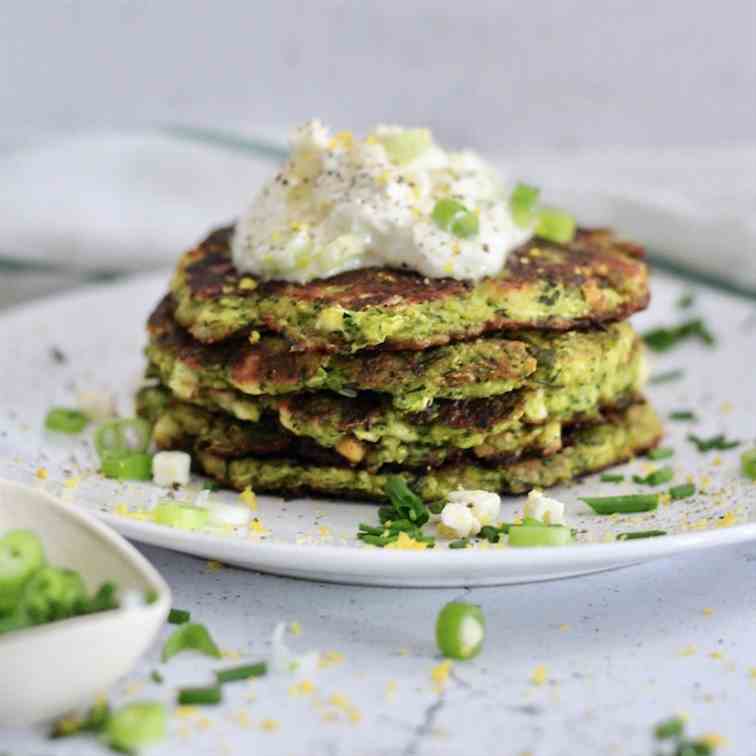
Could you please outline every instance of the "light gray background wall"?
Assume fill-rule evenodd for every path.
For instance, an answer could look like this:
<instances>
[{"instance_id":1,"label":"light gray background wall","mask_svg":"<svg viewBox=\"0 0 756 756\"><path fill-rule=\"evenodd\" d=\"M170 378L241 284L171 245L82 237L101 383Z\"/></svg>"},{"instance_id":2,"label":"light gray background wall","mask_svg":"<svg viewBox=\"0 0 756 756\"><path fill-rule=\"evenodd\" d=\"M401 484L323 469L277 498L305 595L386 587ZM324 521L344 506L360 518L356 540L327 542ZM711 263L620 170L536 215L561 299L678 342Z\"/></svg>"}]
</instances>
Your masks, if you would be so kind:
<instances>
[{"instance_id":1,"label":"light gray background wall","mask_svg":"<svg viewBox=\"0 0 756 756\"><path fill-rule=\"evenodd\" d=\"M467 1L294 2L158 0L82 0L78 1L3 0L0 15L0 138L19 143L51 130L157 122L255 127L291 123L318 114L339 127L362 128L376 120L430 123L446 140L505 150L536 146L718 144L756 138L756 3L752 0L563 0L543 3L531 0Z\"/></svg>"}]
</instances>

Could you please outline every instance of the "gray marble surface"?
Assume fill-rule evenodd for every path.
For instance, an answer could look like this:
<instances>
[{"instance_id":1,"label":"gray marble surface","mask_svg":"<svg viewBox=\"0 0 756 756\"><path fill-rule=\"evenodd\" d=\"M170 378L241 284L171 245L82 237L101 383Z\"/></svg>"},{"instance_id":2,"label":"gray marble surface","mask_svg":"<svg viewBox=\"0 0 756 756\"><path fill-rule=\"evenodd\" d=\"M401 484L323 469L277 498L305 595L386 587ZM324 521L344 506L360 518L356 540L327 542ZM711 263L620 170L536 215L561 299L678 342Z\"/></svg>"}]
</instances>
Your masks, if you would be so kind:
<instances>
[{"instance_id":1,"label":"gray marble surface","mask_svg":"<svg viewBox=\"0 0 756 756\"><path fill-rule=\"evenodd\" d=\"M405 590L343 587L284 579L209 565L204 561L152 548L142 549L172 585L176 606L190 609L195 619L206 623L231 664L267 657L272 627L280 620L301 623L301 635L288 637L294 649L331 651L334 663L309 678L313 686L295 689L291 677L274 677L227 687L224 705L180 713L171 723L171 737L153 753L162 755L286 754L308 756L454 756L475 753L544 756L652 756L652 724L675 713L686 714L692 734L712 733L729 739L724 755L750 756L756 752L756 545L659 562L578 579L510 587L467 590ZM475 661L455 664L442 691L434 684L433 671L440 663L433 639L434 616L445 602L458 597L481 604L489 626L485 649ZM206 683L220 663L190 654L160 666L158 643L136 672L110 695L117 702L148 697L171 701L178 685ZM49 743L41 731L10 731L2 736L4 752L13 756L85 756L103 752L96 743L82 739ZM149 680L149 671L159 668L166 679L160 686ZM535 684L542 666L543 683Z\"/></svg>"}]
</instances>

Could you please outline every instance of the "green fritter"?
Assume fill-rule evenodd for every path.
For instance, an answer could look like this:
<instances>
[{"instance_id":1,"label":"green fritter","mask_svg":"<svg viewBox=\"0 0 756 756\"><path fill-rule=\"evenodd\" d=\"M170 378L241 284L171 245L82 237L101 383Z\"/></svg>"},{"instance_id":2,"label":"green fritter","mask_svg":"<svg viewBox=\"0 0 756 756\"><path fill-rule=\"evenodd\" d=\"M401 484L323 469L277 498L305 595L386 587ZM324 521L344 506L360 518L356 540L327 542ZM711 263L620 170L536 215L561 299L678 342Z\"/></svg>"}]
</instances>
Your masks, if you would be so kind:
<instances>
[{"instance_id":1,"label":"green fritter","mask_svg":"<svg viewBox=\"0 0 756 756\"><path fill-rule=\"evenodd\" d=\"M363 269L304 284L277 281L262 281L236 270L230 255L231 227L216 231L181 259L171 285L177 302L176 319L201 342L215 343L254 329L281 333L296 351L325 351L346 353L379 346L390 349L421 350L497 330L541 329L561 331L622 320L646 307L649 299L648 278L641 246L617 239L611 231L600 229L579 229L573 242L562 246L536 237L511 253L500 275L475 282L428 278L413 272L383 268Z\"/></svg>"},{"instance_id":2,"label":"green fritter","mask_svg":"<svg viewBox=\"0 0 756 756\"><path fill-rule=\"evenodd\" d=\"M207 390L226 391L234 389L251 396L288 394L305 390L324 389L350 396L362 391L372 391L390 395L395 409L406 411L423 411L436 399L458 399L483 398L502 394L533 384L566 385L570 383L599 383L603 372L629 362L639 347L638 337L628 324L616 324L597 331L541 334L527 330L508 336L486 338L429 349L421 352L368 350L355 355L292 352L281 337L266 335L253 344L246 338L207 346L192 338L174 319L174 305L171 297L166 297L151 316L149 323L150 340L147 353L161 381L181 398L194 401Z\"/></svg>"},{"instance_id":3,"label":"green fritter","mask_svg":"<svg viewBox=\"0 0 756 756\"><path fill-rule=\"evenodd\" d=\"M523 493L533 488L547 488L620 463L655 446L661 437L662 431L660 421L650 406L644 403L632 406L601 425L576 430L563 450L549 458L534 457L492 467L463 462L428 471L391 470L391 474L400 474L418 495L428 502L443 500L451 491L459 489L487 490L503 493ZM200 467L221 484L241 491L250 486L253 490L290 497L311 494L349 499L359 498L377 501L386 500L384 491L388 473L375 474L368 471L341 466L309 465L295 458L266 459L251 457L230 460L200 449L195 455Z\"/></svg>"}]
</instances>

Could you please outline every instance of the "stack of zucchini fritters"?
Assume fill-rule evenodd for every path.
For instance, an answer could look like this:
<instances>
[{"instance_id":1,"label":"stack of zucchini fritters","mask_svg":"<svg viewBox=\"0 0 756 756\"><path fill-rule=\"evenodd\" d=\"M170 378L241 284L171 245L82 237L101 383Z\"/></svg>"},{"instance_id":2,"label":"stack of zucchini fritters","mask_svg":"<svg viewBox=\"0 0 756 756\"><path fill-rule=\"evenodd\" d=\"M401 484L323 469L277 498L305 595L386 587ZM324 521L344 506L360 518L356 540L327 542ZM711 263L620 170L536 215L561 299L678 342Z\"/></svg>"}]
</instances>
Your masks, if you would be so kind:
<instances>
[{"instance_id":1,"label":"stack of zucchini fritters","mask_svg":"<svg viewBox=\"0 0 756 756\"><path fill-rule=\"evenodd\" d=\"M510 254L502 274L477 283L425 278L415 273L384 269L364 269L305 284L258 280L235 271L229 251L232 229L220 229L182 258L169 292L149 320L148 375L154 384L138 393L138 412L153 422L158 447L191 451L197 468L227 487L288 495L303 493L382 500L386 475L399 473L424 500L437 500L458 487L517 493L566 481L625 460L655 445L661 434L659 420L640 394L644 378L642 342L623 319L648 305L647 272L641 249L602 230L580 230L571 244L558 245L536 238Z\"/></svg>"}]
</instances>

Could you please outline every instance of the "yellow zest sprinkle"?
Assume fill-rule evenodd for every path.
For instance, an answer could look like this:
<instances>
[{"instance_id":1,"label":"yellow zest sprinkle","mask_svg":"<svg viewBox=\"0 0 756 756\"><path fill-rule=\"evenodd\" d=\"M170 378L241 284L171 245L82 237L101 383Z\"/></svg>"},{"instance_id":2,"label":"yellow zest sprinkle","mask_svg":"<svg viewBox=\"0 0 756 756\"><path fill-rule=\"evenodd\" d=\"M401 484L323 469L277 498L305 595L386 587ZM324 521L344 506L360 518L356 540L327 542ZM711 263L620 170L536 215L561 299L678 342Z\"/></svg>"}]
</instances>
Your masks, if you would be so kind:
<instances>
[{"instance_id":1,"label":"yellow zest sprinkle","mask_svg":"<svg viewBox=\"0 0 756 756\"><path fill-rule=\"evenodd\" d=\"M717 651L713 651L708 654L709 657L715 660L720 660L724 658L724 656L721 652Z\"/></svg>"},{"instance_id":2,"label":"yellow zest sprinkle","mask_svg":"<svg viewBox=\"0 0 756 756\"><path fill-rule=\"evenodd\" d=\"M244 503L253 511L257 511L257 499L255 494L249 486L241 492L240 497L243 503Z\"/></svg>"},{"instance_id":3,"label":"yellow zest sprinkle","mask_svg":"<svg viewBox=\"0 0 756 756\"><path fill-rule=\"evenodd\" d=\"M737 523L737 519L735 515L732 511L728 511L723 517L719 519L717 523L717 527L723 528L727 527L731 527Z\"/></svg>"},{"instance_id":4,"label":"yellow zest sprinkle","mask_svg":"<svg viewBox=\"0 0 756 756\"><path fill-rule=\"evenodd\" d=\"M566 631L570 629L570 627L568 624L564 623L563 623L559 625L559 630L562 631Z\"/></svg>"},{"instance_id":5,"label":"yellow zest sprinkle","mask_svg":"<svg viewBox=\"0 0 756 756\"><path fill-rule=\"evenodd\" d=\"M289 629L290 633L295 636L298 636L302 634L302 626L298 621L290 622Z\"/></svg>"},{"instance_id":6,"label":"yellow zest sprinkle","mask_svg":"<svg viewBox=\"0 0 756 756\"><path fill-rule=\"evenodd\" d=\"M359 709L351 703L347 697L339 693L334 693L328 698L328 703L332 706L341 710L345 713L351 722L357 723L362 719L362 715Z\"/></svg>"},{"instance_id":7,"label":"yellow zest sprinkle","mask_svg":"<svg viewBox=\"0 0 756 756\"><path fill-rule=\"evenodd\" d=\"M452 660L446 659L432 669L431 676L434 688L437 693L441 693L444 689L450 675L452 667Z\"/></svg>"},{"instance_id":8,"label":"yellow zest sprinkle","mask_svg":"<svg viewBox=\"0 0 756 756\"><path fill-rule=\"evenodd\" d=\"M721 404L720 411L723 414L728 414L732 412L735 406L730 401L726 401Z\"/></svg>"},{"instance_id":9,"label":"yellow zest sprinkle","mask_svg":"<svg viewBox=\"0 0 756 756\"><path fill-rule=\"evenodd\" d=\"M727 745L727 738L717 733L707 733L700 737L701 740L713 749L717 749Z\"/></svg>"},{"instance_id":10,"label":"yellow zest sprinkle","mask_svg":"<svg viewBox=\"0 0 756 756\"><path fill-rule=\"evenodd\" d=\"M249 527L250 532L254 535L260 535L260 536L268 534L269 532L258 518L254 518Z\"/></svg>"},{"instance_id":11,"label":"yellow zest sprinkle","mask_svg":"<svg viewBox=\"0 0 756 756\"><path fill-rule=\"evenodd\" d=\"M364 140L365 144L369 144L371 145L380 143L376 136L371 134L367 136Z\"/></svg>"},{"instance_id":12,"label":"yellow zest sprinkle","mask_svg":"<svg viewBox=\"0 0 756 756\"><path fill-rule=\"evenodd\" d=\"M325 526L321 526L318 531L320 536L323 537L327 537L331 535L331 532L329 528Z\"/></svg>"},{"instance_id":13,"label":"yellow zest sprinkle","mask_svg":"<svg viewBox=\"0 0 756 756\"><path fill-rule=\"evenodd\" d=\"M224 566L222 563L216 560L208 560L206 564L207 568L210 572L216 572L222 569Z\"/></svg>"},{"instance_id":14,"label":"yellow zest sprinkle","mask_svg":"<svg viewBox=\"0 0 756 756\"><path fill-rule=\"evenodd\" d=\"M391 680L387 681L386 688L386 699L390 701L394 700L396 695L398 686L396 680Z\"/></svg>"},{"instance_id":15,"label":"yellow zest sprinkle","mask_svg":"<svg viewBox=\"0 0 756 756\"><path fill-rule=\"evenodd\" d=\"M199 713L196 706L180 705L175 710L175 715L182 719L188 719L193 718Z\"/></svg>"},{"instance_id":16,"label":"yellow zest sprinkle","mask_svg":"<svg viewBox=\"0 0 756 756\"><path fill-rule=\"evenodd\" d=\"M348 131L342 131L335 134L328 144L328 149L333 150L338 148L351 149L354 139L352 132Z\"/></svg>"},{"instance_id":17,"label":"yellow zest sprinkle","mask_svg":"<svg viewBox=\"0 0 756 756\"><path fill-rule=\"evenodd\" d=\"M36 471L35 475L37 479L42 480L46 480L48 477L48 473L47 469L43 467L39 467Z\"/></svg>"},{"instance_id":18,"label":"yellow zest sprinkle","mask_svg":"<svg viewBox=\"0 0 756 756\"><path fill-rule=\"evenodd\" d=\"M309 680L305 679L291 686L288 691L290 696L294 697L310 695L314 692L315 688L314 684Z\"/></svg>"},{"instance_id":19,"label":"yellow zest sprinkle","mask_svg":"<svg viewBox=\"0 0 756 756\"><path fill-rule=\"evenodd\" d=\"M66 489L75 489L79 486L81 479L80 477L75 477L71 478L65 479L63 484Z\"/></svg>"},{"instance_id":20,"label":"yellow zest sprinkle","mask_svg":"<svg viewBox=\"0 0 756 756\"><path fill-rule=\"evenodd\" d=\"M539 686L544 684L548 677L547 668L542 664L536 667L533 671L530 676L530 682L535 685Z\"/></svg>"},{"instance_id":21,"label":"yellow zest sprinkle","mask_svg":"<svg viewBox=\"0 0 756 756\"><path fill-rule=\"evenodd\" d=\"M714 609L712 608L708 608L708 607L703 609L703 614L706 616L710 616L714 614Z\"/></svg>"},{"instance_id":22,"label":"yellow zest sprinkle","mask_svg":"<svg viewBox=\"0 0 756 756\"><path fill-rule=\"evenodd\" d=\"M397 540L391 543L387 544L384 548L388 549L407 550L421 551L427 548L428 544L423 542L418 541L410 537L405 531L400 532Z\"/></svg>"},{"instance_id":23,"label":"yellow zest sprinkle","mask_svg":"<svg viewBox=\"0 0 756 756\"><path fill-rule=\"evenodd\" d=\"M240 710L232 715L232 720L239 726L243 728L249 728L251 725L251 720L248 713L244 710Z\"/></svg>"},{"instance_id":24,"label":"yellow zest sprinkle","mask_svg":"<svg viewBox=\"0 0 756 756\"><path fill-rule=\"evenodd\" d=\"M691 656L696 654L698 649L694 644L690 644L680 650L680 656Z\"/></svg>"},{"instance_id":25,"label":"yellow zest sprinkle","mask_svg":"<svg viewBox=\"0 0 756 756\"><path fill-rule=\"evenodd\" d=\"M749 674L750 678L755 679L756 679L756 667L750 667L749 670Z\"/></svg>"},{"instance_id":26,"label":"yellow zest sprinkle","mask_svg":"<svg viewBox=\"0 0 756 756\"><path fill-rule=\"evenodd\" d=\"M454 267L452 263L451 262L447 262L443 267L443 272L450 275L454 272Z\"/></svg>"},{"instance_id":27,"label":"yellow zest sprinkle","mask_svg":"<svg viewBox=\"0 0 756 756\"><path fill-rule=\"evenodd\" d=\"M338 708L345 708L351 705L347 697L342 694L338 693L334 693L328 698L328 703Z\"/></svg>"},{"instance_id":28,"label":"yellow zest sprinkle","mask_svg":"<svg viewBox=\"0 0 756 756\"><path fill-rule=\"evenodd\" d=\"M274 732L278 730L280 725L278 721L270 718L266 718L261 721L260 726L263 731L268 732Z\"/></svg>"},{"instance_id":29,"label":"yellow zest sprinkle","mask_svg":"<svg viewBox=\"0 0 756 756\"><path fill-rule=\"evenodd\" d=\"M342 653L332 650L322 653L319 662L319 667L325 668L343 663L345 657Z\"/></svg>"},{"instance_id":30,"label":"yellow zest sprinkle","mask_svg":"<svg viewBox=\"0 0 756 756\"><path fill-rule=\"evenodd\" d=\"M408 648L404 647L400 649L399 648L398 654L401 656L407 656L410 654L410 650Z\"/></svg>"},{"instance_id":31,"label":"yellow zest sprinkle","mask_svg":"<svg viewBox=\"0 0 756 756\"><path fill-rule=\"evenodd\" d=\"M238 285L239 289L244 290L253 290L258 287L256 282L253 278L245 277L240 280Z\"/></svg>"},{"instance_id":32,"label":"yellow zest sprinkle","mask_svg":"<svg viewBox=\"0 0 756 756\"><path fill-rule=\"evenodd\" d=\"M671 496L667 493L663 493L659 495L659 500L663 507L664 506L669 506L671 502Z\"/></svg>"}]
</instances>

